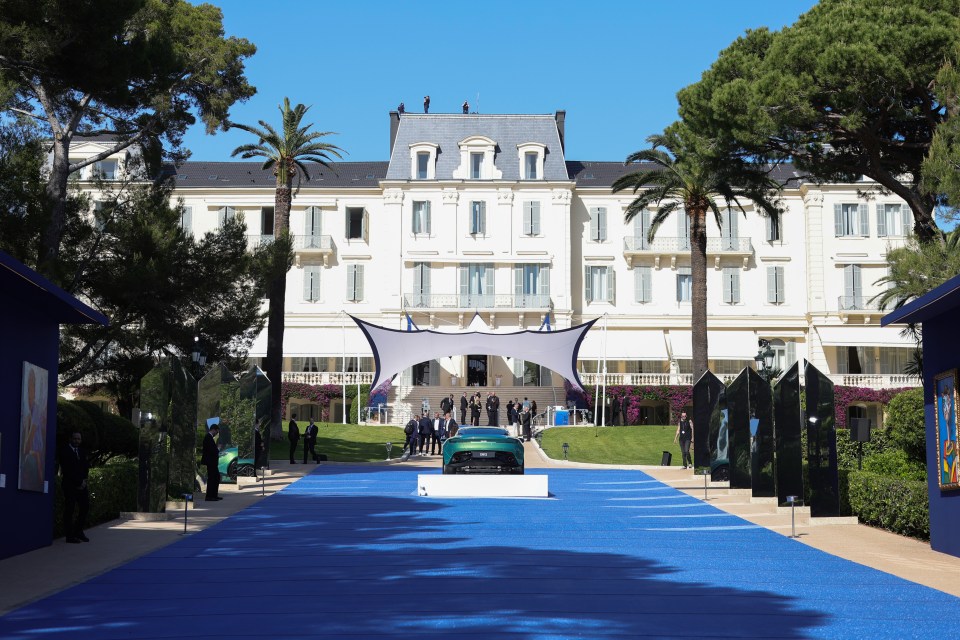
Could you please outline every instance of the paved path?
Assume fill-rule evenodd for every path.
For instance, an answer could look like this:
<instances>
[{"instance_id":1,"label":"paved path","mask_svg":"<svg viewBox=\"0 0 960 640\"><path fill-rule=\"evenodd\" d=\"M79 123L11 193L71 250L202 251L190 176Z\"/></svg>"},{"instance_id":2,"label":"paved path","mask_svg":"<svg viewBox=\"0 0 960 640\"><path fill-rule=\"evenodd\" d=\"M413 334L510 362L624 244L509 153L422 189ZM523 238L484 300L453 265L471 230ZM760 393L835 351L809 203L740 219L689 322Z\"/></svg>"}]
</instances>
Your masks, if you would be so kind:
<instances>
[{"instance_id":1,"label":"paved path","mask_svg":"<svg viewBox=\"0 0 960 640\"><path fill-rule=\"evenodd\" d=\"M50 547L0 562L0 615L120 566L176 542L189 548L196 543L188 542L197 533L248 507L253 507L261 500L259 487L239 490L235 487L223 487L226 500L208 505L201 503L190 515L190 536L180 536L183 529L182 512L170 522L113 522L90 530L92 543L81 545L66 545L60 539ZM806 545L950 594L959 595L960 559L934 552L924 543L860 525L811 525L801 518L799 541ZM749 498L719 487L708 489L709 507L738 515L753 524L737 533L737 539L751 537L756 525L784 535L789 535L789 514L777 513L776 508L751 502ZM328 464L301 489L291 488L290 496L302 495L308 487L328 489L319 478L327 478L342 473L351 477L401 478L403 474L382 476L383 471L414 471L418 468L438 468L439 458L414 458L406 463L363 466ZM619 471L642 471L702 502L703 496L702 481L677 468L631 467ZM266 495L272 494L316 467L275 463L277 474L267 479ZM534 443L528 443L526 467L536 474L538 469L586 469L592 466L553 461L542 457ZM401 553L423 572L430 572L432 554L414 549ZM472 519L496 532L499 520L486 511L473 513ZM798 636L821 633L815 623L808 628L797 627L782 635ZM572 482L576 474L557 473L551 476L551 486ZM597 493L583 493L583 481L569 485L569 494L597 498ZM252 508L237 516L238 527L256 515L257 508ZM440 563L444 571L455 571L453 559L447 558ZM0 638L14 637L4 632L4 624L16 615L0 620ZM301 564L309 552L294 553L293 565ZM629 475L618 473L614 481L630 485ZM528 561L536 562L538 549L528 548ZM618 614L605 622L628 624ZM415 505L402 492L398 503ZM870 577L870 590L885 581ZM793 610L778 601L777 610L786 613ZM363 503L367 496L362 492L351 499ZM201 601L202 593L191 595L195 601L192 606ZM555 637L571 637L554 628ZM836 565L844 572L850 573L849 565ZM511 571L498 562L496 566L503 571ZM722 594L702 592L703 596L717 596ZM796 541L784 539L785 544L795 545ZM410 605L411 613L419 611L418 607ZM689 631L699 630L702 636L704 627L696 627ZM80 633L75 637L98 637ZM197 590L197 582L187 588ZM923 595L922 600L929 601L931 596ZM416 522L407 522L407 526L416 526ZM948 609L954 601L945 601ZM590 503L580 501L581 508ZM696 594L683 592L682 597ZM21 637L43 637L28 634ZM538 574L540 581L548 577ZM139 590L145 586L137 582ZM399 531L393 535L403 537ZM602 479L590 482L602 483Z\"/></svg>"}]
</instances>

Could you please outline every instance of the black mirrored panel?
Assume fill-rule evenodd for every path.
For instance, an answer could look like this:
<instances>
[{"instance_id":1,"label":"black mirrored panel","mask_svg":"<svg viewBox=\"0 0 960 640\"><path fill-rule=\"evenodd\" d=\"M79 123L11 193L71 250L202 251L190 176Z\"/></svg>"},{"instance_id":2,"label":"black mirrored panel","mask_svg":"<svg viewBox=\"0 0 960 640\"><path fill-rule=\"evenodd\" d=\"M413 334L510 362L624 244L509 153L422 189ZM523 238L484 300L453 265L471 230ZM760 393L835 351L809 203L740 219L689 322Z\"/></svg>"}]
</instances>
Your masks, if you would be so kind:
<instances>
[{"instance_id":1,"label":"black mirrored panel","mask_svg":"<svg viewBox=\"0 0 960 640\"><path fill-rule=\"evenodd\" d=\"M231 372L222 363L218 363L199 381L197 421L198 434L202 436L211 424L219 424L220 430L217 442L219 453L219 469L222 483L235 482L239 465L239 452L234 441L233 430L236 423L247 420L240 405L239 384ZM205 474L205 468L200 469Z\"/></svg>"},{"instance_id":2,"label":"black mirrored panel","mask_svg":"<svg viewBox=\"0 0 960 640\"><path fill-rule=\"evenodd\" d=\"M164 359L141 379L140 404L140 427L138 453L138 474L137 507L138 511L148 513L159 513L165 511L170 453L168 430L171 417L170 412L174 382L169 359Z\"/></svg>"},{"instance_id":3,"label":"black mirrored panel","mask_svg":"<svg viewBox=\"0 0 960 640\"><path fill-rule=\"evenodd\" d=\"M724 388L723 383L712 372L706 371L693 387L694 455L694 466L698 472L705 468L709 468L712 476L716 474L718 479L726 479L729 462L727 458L728 446L725 418L719 412L719 401Z\"/></svg>"},{"instance_id":4,"label":"black mirrored panel","mask_svg":"<svg viewBox=\"0 0 960 640\"><path fill-rule=\"evenodd\" d=\"M183 366L179 359L173 358L170 361L171 387L171 401L168 413L167 430L170 441L170 458L167 493L169 498L179 500L186 494L193 494L197 467L197 432L196 428L197 382Z\"/></svg>"},{"instance_id":5,"label":"black mirrored panel","mask_svg":"<svg viewBox=\"0 0 960 640\"><path fill-rule=\"evenodd\" d=\"M806 399L806 419L809 504L812 517L835 517L840 515L835 418L834 384L814 366L807 362L804 371Z\"/></svg>"},{"instance_id":6,"label":"black mirrored panel","mask_svg":"<svg viewBox=\"0 0 960 640\"><path fill-rule=\"evenodd\" d=\"M731 488L751 488L751 434L750 427L751 407L750 407L748 370L746 369L725 389L724 398L720 401L721 411L727 411L727 427L729 436L730 484Z\"/></svg>"},{"instance_id":7,"label":"black mirrored panel","mask_svg":"<svg viewBox=\"0 0 960 640\"><path fill-rule=\"evenodd\" d=\"M770 384L755 370L747 369L750 412L749 419L750 437L752 497L773 497L777 495L775 473L775 447L772 390Z\"/></svg>"},{"instance_id":8,"label":"black mirrored panel","mask_svg":"<svg viewBox=\"0 0 960 640\"><path fill-rule=\"evenodd\" d=\"M241 376L239 383L240 396L244 401L247 412L245 425L242 429L239 425L235 427L235 438L238 447L241 467L238 475L254 475L253 471L258 468L269 468L269 458L268 454L271 398L272 385L264 372L255 366Z\"/></svg>"},{"instance_id":9,"label":"black mirrored panel","mask_svg":"<svg viewBox=\"0 0 960 640\"><path fill-rule=\"evenodd\" d=\"M788 496L794 496L798 502L804 499L801 438L801 425L802 421L800 395L799 364L795 363L781 378L775 385L773 393L774 403L775 435L774 439L776 458L775 471L778 502L782 505L786 505Z\"/></svg>"}]
</instances>

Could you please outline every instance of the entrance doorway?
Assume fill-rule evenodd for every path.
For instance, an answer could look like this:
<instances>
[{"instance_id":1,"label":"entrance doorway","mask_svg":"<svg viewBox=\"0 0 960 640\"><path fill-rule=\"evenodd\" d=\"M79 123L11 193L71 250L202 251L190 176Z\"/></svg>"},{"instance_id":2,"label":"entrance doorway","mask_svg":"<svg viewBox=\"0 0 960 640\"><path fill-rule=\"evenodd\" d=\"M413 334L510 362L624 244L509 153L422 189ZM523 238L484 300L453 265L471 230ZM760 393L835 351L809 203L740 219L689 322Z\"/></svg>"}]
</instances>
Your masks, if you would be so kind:
<instances>
[{"instance_id":1,"label":"entrance doorway","mask_svg":"<svg viewBox=\"0 0 960 640\"><path fill-rule=\"evenodd\" d=\"M487 355L468 355L467 360L467 382L468 386L487 386Z\"/></svg>"}]
</instances>

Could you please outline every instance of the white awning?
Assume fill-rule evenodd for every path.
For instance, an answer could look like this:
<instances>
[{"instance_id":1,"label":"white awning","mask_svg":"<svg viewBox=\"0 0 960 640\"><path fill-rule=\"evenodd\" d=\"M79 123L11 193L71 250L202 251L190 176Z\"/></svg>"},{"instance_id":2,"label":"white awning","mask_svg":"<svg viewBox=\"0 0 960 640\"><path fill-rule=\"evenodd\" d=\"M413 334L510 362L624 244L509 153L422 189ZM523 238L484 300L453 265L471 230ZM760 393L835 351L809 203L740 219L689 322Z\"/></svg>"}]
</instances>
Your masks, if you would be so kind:
<instances>
[{"instance_id":1,"label":"white awning","mask_svg":"<svg viewBox=\"0 0 960 640\"><path fill-rule=\"evenodd\" d=\"M758 340L756 332L737 330L708 330L708 359L737 360L752 360L758 351ZM677 359L692 359L692 345L691 330L670 330L668 335L672 349L673 357Z\"/></svg>"},{"instance_id":2,"label":"white awning","mask_svg":"<svg viewBox=\"0 0 960 640\"><path fill-rule=\"evenodd\" d=\"M606 354L608 360L667 360L667 353L663 330L616 330L608 329L607 336ZM596 324L586 335L580 348L580 360L593 360L603 357L604 352L603 339L603 330L601 324Z\"/></svg>"},{"instance_id":3,"label":"white awning","mask_svg":"<svg viewBox=\"0 0 960 640\"><path fill-rule=\"evenodd\" d=\"M853 325L845 326L821 326L815 327L817 333L820 337L821 344L825 346L878 346L901 347L914 347L915 343L908 338L901 337L902 327L889 327Z\"/></svg>"},{"instance_id":4,"label":"white awning","mask_svg":"<svg viewBox=\"0 0 960 640\"><path fill-rule=\"evenodd\" d=\"M583 388L576 371L577 354L582 340L596 320L568 329L556 331L525 331L501 334L494 334L481 331L468 331L457 333L444 333L428 330L403 331L378 326L352 318L365 334L374 355L376 371L372 386L420 362L447 356L481 354L516 357L535 362L559 374L575 386ZM473 321L470 328L486 326Z\"/></svg>"}]
</instances>

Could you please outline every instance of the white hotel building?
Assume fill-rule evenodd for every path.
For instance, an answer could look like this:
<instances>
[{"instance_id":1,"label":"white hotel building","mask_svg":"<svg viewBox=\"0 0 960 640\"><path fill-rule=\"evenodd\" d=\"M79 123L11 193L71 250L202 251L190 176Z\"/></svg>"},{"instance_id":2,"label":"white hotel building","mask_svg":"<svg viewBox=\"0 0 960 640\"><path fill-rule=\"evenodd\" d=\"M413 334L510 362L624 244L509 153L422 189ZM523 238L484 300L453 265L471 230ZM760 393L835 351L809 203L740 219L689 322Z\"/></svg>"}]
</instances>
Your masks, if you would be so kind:
<instances>
[{"instance_id":1,"label":"white hotel building","mask_svg":"<svg viewBox=\"0 0 960 640\"><path fill-rule=\"evenodd\" d=\"M609 384L691 384L689 233L684 216L675 215L662 226L653 243L645 240L649 215L625 224L623 214L632 194L610 192L614 179L635 169L617 160L596 162L569 160L564 155L564 111L552 115L390 114L390 160L338 163L333 171L316 169L294 198L289 227L295 238L295 264L288 274L284 381L342 384L341 357L347 353L347 383L370 382L373 364L369 345L344 312L383 326L405 330L407 313L418 327L454 332L476 325L476 313L492 333L541 328L548 313L551 328L566 328L603 316L581 346L579 368L585 384L597 382L597 361L607 353ZM899 199L872 188L870 182L820 185L789 181L782 195L786 209L778 229L756 213L727 215L722 230L708 220L708 312L710 369L723 379L753 364L759 337L771 341L781 369L804 357L840 384L878 388L919 385L901 373L913 346L894 328L880 328L881 311L869 300L880 290L874 281L887 273L886 252L902 244L913 223L908 207ZM244 215L252 245L273 234L274 176L255 162L187 162L178 169L175 194L185 204L184 224L198 234L216 228L226 216ZM493 354L475 354L422 363L397 378L389 401L402 411L429 397L434 408L448 392L459 396L467 385L500 385L500 398L528 395L545 404L563 404L563 381L532 363ZM86 157L100 149L95 139L74 144L72 156ZM254 360L266 355L265 331L249 354ZM123 171L123 158L101 164L101 172ZM877 406L856 408L879 423ZM300 416L310 416L317 409L301 405Z\"/></svg>"}]
</instances>

